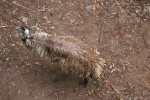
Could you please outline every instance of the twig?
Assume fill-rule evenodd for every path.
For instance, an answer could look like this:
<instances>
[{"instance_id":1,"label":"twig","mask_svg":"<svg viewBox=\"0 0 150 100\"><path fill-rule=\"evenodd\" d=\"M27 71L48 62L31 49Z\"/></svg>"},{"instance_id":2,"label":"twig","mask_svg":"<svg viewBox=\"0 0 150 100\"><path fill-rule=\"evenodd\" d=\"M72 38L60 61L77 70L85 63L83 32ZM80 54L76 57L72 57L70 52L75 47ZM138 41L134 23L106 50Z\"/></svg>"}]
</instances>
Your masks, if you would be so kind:
<instances>
[{"instance_id":1,"label":"twig","mask_svg":"<svg viewBox=\"0 0 150 100\"><path fill-rule=\"evenodd\" d=\"M117 88L116 90L110 83L110 88L115 91L116 94L119 99L120 100L125 100L125 98L120 92Z\"/></svg>"},{"instance_id":2,"label":"twig","mask_svg":"<svg viewBox=\"0 0 150 100\"><path fill-rule=\"evenodd\" d=\"M140 82L140 86L141 85L147 89L149 92L150 90L150 86L149 88L150 84L146 83L145 85L144 82ZM149 86L148 87L148 85L149 85Z\"/></svg>"},{"instance_id":3,"label":"twig","mask_svg":"<svg viewBox=\"0 0 150 100\"><path fill-rule=\"evenodd\" d=\"M12 23L10 20L10 18L9 20L6 16L5 17L3 13L2 15L0 11L0 17L2 17L2 20Z\"/></svg>"},{"instance_id":4,"label":"twig","mask_svg":"<svg viewBox=\"0 0 150 100\"><path fill-rule=\"evenodd\" d=\"M12 14L12 17L16 19L25 25L26 25L22 20L16 17L16 15Z\"/></svg>"},{"instance_id":5,"label":"twig","mask_svg":"<svg viewBox=\"0 0 150 100\"><path fill-rule=\"evenodd\" d=\"M113 87L109 81L104 81L107 82L110 87L115 93L116 94L118 99L121 100L126 100L126 97L122 95L118 89L114 88L114 85Z\"/></svg>"},{"instance_id":6,"label":"twig","mask_svg":"<svg viewBox=\"0 0 150 100\"><path fill-rule=\"evenodd\" d=\"M147 49L148 47L148 45L145 39L144 33L143 35L142 33L142 38L144 43L146 47Z\"/></svg>"},{"instance_id":7,"label":"twig","mask_svg":"<svg viewBox=\"0 0 150 100\"><path fill-rule=\"evenodd\" d=\"M10 94L9 93L10 91L7 80L7 76L6 78L6 82L5 82L7 90L7 96L8 100L10 100Z\"/></svg>"},{"instance_id":8,"label":"twig","mask_svg":"<svg viewBox=\"0 0 150 100\"><path fill-rule=\"evenodd\" d=\"M24 9L28 10L29 9L19 4L14 1L12 3Z\"/></svg>"},{"instance_id":9,"label":"twig","mask_svg":"<svg viewBox=\"0 0 150 100\"><path fill-rule=\"evenodd\" d=\"M0 27L0 29L7 28L12 28L12 26L4 26Z\"/></svg>"},{"instance_id":10,"label":"twig","mask_svg":"<svg viewBox=\"0 0 150 100\"><path fill-rule=\"evenodd\" d=\"M102 42L102 40L104 36L104 31L106 26L104 22L103 22L101 26L100 31L98 42L98 44L101 44Z\"/></svg>"},{"instance_id":11,"label":"twig","mask_svg":"<svg viewBox=\"0 0 150 100\"><path fill-rule=\"evenodd\" d=\"M60 93L61 92L65 93L64 92L66 91L62 90L56 90L58 91L54 91L54 92L48 95L51 97L52 97L52 96Z\"/></svg>"},{"instance_id":12,"label":"twig","mask_svg":"<svg viewBox=\"0 0 150 100\"><path fill-rule=\"evenodd\" d=\"M10 21L10 20L9 17L8 19L6 15L4 16L5 15L0 13L0 15L4 20L9 22L15 24L14 22ZM12 11L10 14L11 16L12 17L18 20L24 24L26 24L21 20L14 14L13 13ZM9 13L7 10L3 10L8 13ZM2 5L4 8L8 8L6 7ZM0 3L0 5L1 5L1 4Z\"/></svg>"},{"instance_id":13,"label":"twig","mask_svg":"<svg viewBox=\"0 0 150 100\"><path fill-rule=\"evenodd\" d=\"M135 82L136 82L140 85L144 87L149 91L150 91L150 84L146 83L142 80L141 80L139 77L137 81L137 79L135 80L134 78Z\"/></svg>"}]
</instances>

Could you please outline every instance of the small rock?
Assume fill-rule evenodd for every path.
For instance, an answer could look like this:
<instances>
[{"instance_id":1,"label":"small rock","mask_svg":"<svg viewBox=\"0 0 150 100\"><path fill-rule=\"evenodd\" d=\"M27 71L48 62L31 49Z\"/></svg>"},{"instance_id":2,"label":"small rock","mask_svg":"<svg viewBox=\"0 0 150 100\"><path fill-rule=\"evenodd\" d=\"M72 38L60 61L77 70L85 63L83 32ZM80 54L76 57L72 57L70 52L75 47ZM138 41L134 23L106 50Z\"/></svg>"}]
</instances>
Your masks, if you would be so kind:
<instances>
[{"instance_id":1,"label":"small rock","mask_svg":"<svg viewBox=\"0 0 150 100\"><path fill-rule=\"evenodd\" d=\"M51 27L51 29L54 29L56 27Z\"/></svg>"},{"instance_id":2,"label":"small rock","mask_svg":"<svg viewBox=\"0 0 150 100\"><path fill-rule=\"evenodd\" d=\"M15 44L10 44L13 46L15 46Z\"/></svg>"},{"instance_id":3,"label":"small rock","mask_svg":"<svg viewBox=\"0 0 150 100\"><path fill-rule=\"evenodd\" d=\"M34 97L34 99L38 99L40 97L33 95Z\"/></svg>"},{"instance_id":4,"label":"small rock","mask_svg":"<svg viewBox=\"0 0 150 100\"><path fill-rule=\"evenodd\" d=\"M72 19L71 18L70 23L74 23L75 21L76 20Z\"/></svg>"},{"instance_id":5,"label":"small rock","mask_svg":"<svg viewBox=\"0 0 150 100\"><path fill-rule=\"evenodd\" d=\"M38 62L34 63L37 65L42 65Z\"/></svg>"},{"instance_id":6,"label":"small rock","mask_svg":"<svg viewBox=\"0 0 150 100\"><path fill-rule=\"evenodd\" d=\"M20 92L22 91L18 90L18 94L22 93Z\"/></svg>"},{"instance_id":7,"label":"small rock","mask_svg":"<svg viewBox=\"0 0 150 100\"><path fill-rule=\"evenodd\" d=\"M24 22L27 24L28 18L27 18L23 16L20 17L23 21Z\"/></svg>"},{"instance_id":8,"label":"small rock","mask_svg":"<svg viewBox=\"0 0 150 100\"><path fill-rule=\"evenodd\" d=\"M86 6L86 9L89 10L93 8L93 5L90 5Z\"/></svg>"},{"instance_id":9,"label":"small rock","mask_svg":"<svg viewBox=\"0 0 150 100\"><path fill-rule=\"evenodd\" d=\"M147 67L149 68L150 71L150 63Z\"/></svg>"},{"instance_id":10,"label":"small rock","mask_svg":"<svg viewBox=\"0 0 150 100\"><path fill-rule=\"evenodd\" d=\"M150 6L147 7L148 11L150 11Z\"/></svg>"},{"instance_id":11,"label":"small rock","mask_svg":"<svg viewBox=\"0 0 150 100\"><path fill-rule=\"evenodd\" d=\"M8 62L9 58L9 57L7 57L6 59Z\"/></svg>"}]
</instances>

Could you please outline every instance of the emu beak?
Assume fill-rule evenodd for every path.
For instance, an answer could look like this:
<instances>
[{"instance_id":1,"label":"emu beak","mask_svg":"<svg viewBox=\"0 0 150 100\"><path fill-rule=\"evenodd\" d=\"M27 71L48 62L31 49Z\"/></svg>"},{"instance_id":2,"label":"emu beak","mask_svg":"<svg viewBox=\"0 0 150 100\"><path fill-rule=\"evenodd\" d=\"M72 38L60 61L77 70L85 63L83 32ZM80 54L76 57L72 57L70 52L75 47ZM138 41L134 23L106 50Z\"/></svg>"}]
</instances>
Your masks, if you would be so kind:
<instances>
[{"instance_id":1,"label":"emu beak","mask_svg":"<svg viewBox=\"0 0 150 100\"><path fill-rule=\"evenodd\" d=\"M16 31L17 30L22 33L22 31L20 27L16 27Z\"/></svg>"},{"instance_id":2,"label":"emu beak","mask_svg":"<svg viewBox=\"0 0 150 100\"><path fill-rule=\"evenodd\" d=\"M21 27L16 27L16 30L19 30L20 28Z\"/></svg>"}]
</instances>

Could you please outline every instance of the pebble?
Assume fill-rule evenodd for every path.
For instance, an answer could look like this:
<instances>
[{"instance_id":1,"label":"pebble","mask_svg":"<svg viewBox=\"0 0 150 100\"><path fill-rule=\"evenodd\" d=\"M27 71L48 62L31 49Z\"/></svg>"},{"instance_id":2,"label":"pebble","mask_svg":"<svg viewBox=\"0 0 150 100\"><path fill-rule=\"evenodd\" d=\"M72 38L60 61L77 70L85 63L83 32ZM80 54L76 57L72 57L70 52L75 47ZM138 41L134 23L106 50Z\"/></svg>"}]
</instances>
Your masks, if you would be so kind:
<instances>
[{"instance_id":1,"label":"pebble","mask_svg":"<svg viewBox=\"0 0 150 100\"><path fill-rule=\"evenodd\" d=\"M149 68L150 71L150 63L147 67Z\"/></svg>"},{"instance_id":2,"label":"pebble","mask_svg":"<svg viewBox=\"0 0 150 100\"><path fill-rule=\"evenodd\" d=\"M90 5L86 6L86 9L88 10L92 9L93 5Z\"/></svg>"}]
</instances>

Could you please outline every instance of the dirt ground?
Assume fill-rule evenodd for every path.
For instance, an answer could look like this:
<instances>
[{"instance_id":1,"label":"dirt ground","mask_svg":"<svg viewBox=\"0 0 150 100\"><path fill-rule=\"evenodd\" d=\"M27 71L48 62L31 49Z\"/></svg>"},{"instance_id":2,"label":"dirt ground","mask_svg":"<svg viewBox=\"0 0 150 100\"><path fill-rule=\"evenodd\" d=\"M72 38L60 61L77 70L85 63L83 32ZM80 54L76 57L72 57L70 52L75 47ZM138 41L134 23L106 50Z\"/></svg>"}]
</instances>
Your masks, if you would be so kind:
<instances>
[{"instance_id":1,"label":"dirt ground","mask_svg":"<svg viewBox=\"0 0 150 100\"><path fill-rule=\"evenodd\" d=\"M150 0L0 0L0 100L150 100ZM83 41L94 49L96 49L100 52L107 62L104 71L105 76L100 84L96 84L91 80L87 87L79 84L80 78L74 75L67 75L63 73L56 63L53 63L40 58L36 55L35 55L24 46L21 40L21 35L14 29L18 26L23 24L30 26L38 25L39 29L50 34L65 35L71 35ZM33 32L37 29L31 29Z\"/></svg>"}]
</instances>

